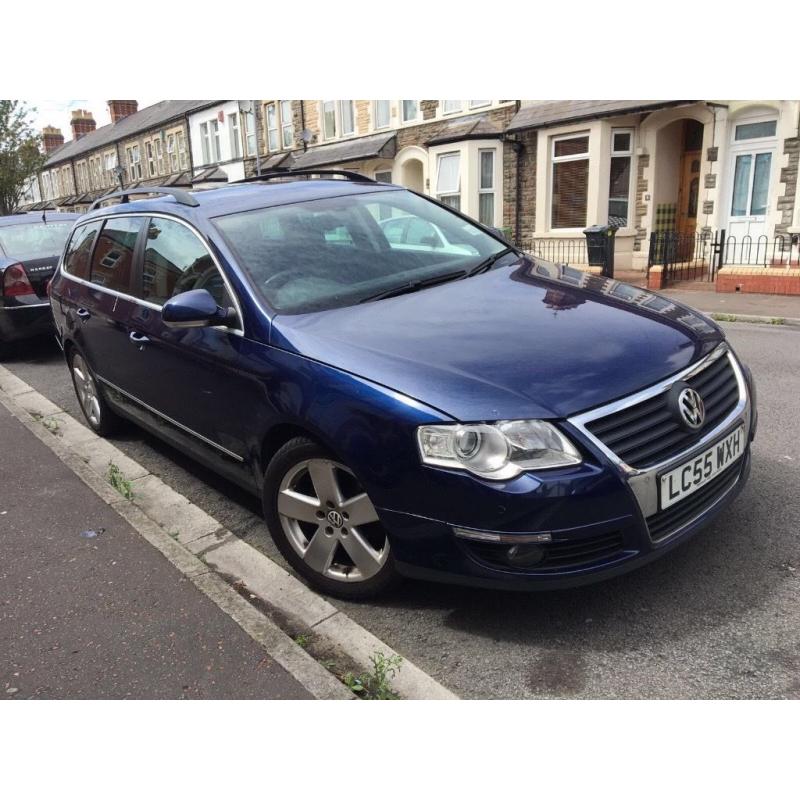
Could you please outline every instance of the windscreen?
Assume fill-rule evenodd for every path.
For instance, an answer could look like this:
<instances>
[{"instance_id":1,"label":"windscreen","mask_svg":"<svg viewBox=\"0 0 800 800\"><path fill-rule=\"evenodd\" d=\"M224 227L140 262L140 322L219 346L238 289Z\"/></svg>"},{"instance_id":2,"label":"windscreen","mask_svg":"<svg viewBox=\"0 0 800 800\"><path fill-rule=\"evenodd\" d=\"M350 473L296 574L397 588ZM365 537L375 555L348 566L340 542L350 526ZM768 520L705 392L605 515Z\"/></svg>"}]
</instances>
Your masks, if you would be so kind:
<instances>
[{"instance_id":1,"label":"windscreen","mask_svg":"<svg viewBox=\"0 0 800 800\"><path fill-rule=\"evenodd\" d=\"M74 222L45 222L38 221L34 223L24 223L0 227L0 247L5 255L23 261L58 256L62 253L67 238Z\"/></svg>"},{"instance_id":2,"label":"windscreen","mask_svg":"<svg viewBox=\"0 0 800 800\"><path fill-rule=\"evenodd\" d=\"M354 304L406 283L435 280L438 276L464 274L508 247L473 223L408 191L396 190L327 198L227 215L213 220L257 289L273 309L285 313L302 313Z\"/></svg>"}]
</instances>

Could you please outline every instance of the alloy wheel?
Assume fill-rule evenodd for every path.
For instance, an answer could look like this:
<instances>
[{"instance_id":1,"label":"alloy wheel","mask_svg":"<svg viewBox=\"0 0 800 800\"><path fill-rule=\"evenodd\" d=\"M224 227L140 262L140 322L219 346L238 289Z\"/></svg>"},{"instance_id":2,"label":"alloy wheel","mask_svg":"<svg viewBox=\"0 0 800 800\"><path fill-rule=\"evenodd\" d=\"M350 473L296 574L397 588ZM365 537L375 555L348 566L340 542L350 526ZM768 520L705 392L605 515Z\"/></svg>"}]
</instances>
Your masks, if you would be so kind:
<instances>
[{"instance_id":1,"label":"alloy wheel","mask_svg":"<svg viewBox=\"0 0 800 800\"><path fill-rule=\"evenodd\" d=\"M76 353L72 361L72 371L77 395L81 406L89 422L95 427L99 427L101 419L101 411L97 387L82 356Z\"/></svg>"},{"instance_id":2,"label":"alloy wheel","mask_svg":"<svg viewBox=\"0 0 800 800\"><path fill-rule=\"evenodd\" d=\"M349 469L337 462L328 459L314 458L300 462L287 472L278 489L277 508L282 528L291 546L309 567L319 574L334 580L349 582L365 581L377 574L387 561L389 554L389 543L374 506Z\"/></svg>"}]
</instances>

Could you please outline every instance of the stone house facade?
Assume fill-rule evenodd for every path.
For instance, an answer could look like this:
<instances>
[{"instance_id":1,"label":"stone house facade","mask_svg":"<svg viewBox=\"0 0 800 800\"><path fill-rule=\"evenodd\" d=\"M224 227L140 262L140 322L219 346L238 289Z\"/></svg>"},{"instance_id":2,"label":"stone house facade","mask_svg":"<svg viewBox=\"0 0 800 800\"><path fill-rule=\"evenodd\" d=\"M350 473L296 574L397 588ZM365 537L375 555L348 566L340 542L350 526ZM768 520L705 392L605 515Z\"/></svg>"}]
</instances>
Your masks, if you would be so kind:
<instances>
[{"instance_id":1,"label":"stone house facade","mask_svg":"<svg viewBox=\"0 0 800 800\"><path fill-rule=\"evenodd\" d=\"M73 140L65 144L57 129L45 129L44 142L50 156L38 179L43 205L81 211L95 198L119 186L120 176L125 186L162 184L204 188L276 170L348 169L433 196L490 226L501 228L519 245L552 260L579 263L586 256L584 227L611 222L616 226L616 267L647 270L653 238L671 231L688 238L724 232L738 245L800 235L799 131L800 101L663 100L593 101L449 100L221 100L217 101L165 101L138 111L135 101L110 101L113 122L96 130L91 115L79 110L72 115Z\"/></svg>"}]
</instances>

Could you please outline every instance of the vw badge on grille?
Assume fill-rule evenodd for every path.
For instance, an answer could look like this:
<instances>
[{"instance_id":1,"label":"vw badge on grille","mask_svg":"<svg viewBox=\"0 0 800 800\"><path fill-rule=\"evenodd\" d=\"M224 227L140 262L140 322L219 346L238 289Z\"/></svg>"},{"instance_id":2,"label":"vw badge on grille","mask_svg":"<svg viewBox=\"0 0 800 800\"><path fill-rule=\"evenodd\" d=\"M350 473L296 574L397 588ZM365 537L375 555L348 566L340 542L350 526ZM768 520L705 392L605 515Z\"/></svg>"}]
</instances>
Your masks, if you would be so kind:
<instances>
[{"instance_id":1,"label":"vw badge on grille","mask_svg":"<svg viewBox=\"0 0 800 800\"><path fill-rule=\"evenodd\" d=\"M694 430L700 429L705 419L705 410L703 400L697 391L690 387L686 387L680 393L678 397L678 410L685 425Z\"/></svg>"}]
</instances>

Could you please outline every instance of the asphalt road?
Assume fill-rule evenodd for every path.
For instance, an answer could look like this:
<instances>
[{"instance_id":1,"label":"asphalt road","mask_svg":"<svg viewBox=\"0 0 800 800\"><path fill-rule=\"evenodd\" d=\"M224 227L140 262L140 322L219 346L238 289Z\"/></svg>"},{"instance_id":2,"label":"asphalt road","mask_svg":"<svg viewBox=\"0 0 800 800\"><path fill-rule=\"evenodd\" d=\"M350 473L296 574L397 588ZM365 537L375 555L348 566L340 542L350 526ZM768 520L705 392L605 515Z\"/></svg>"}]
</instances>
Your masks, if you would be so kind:
<instances>
[{"instance_id":1,"label":"asphalt road","mask_svg":"<svg viewBox=\"0 0 800 800\"><path fill-rule=\"evenodd\" d=\"M409 582L382 600L359 604L334 601L355 619L461 696L496 698L800 698L800 501L797 497L800 458L800 328L728 323L725 327L737 352L753 369L759 388L760 423L750 482L735 503L713 525L664 558L632 574L595 586L552 593L514 594ZM249 542L280 562L253 498L133 426L114 443ZM43 343L5 365L75 417L81 419L62 358L55 344Z\"/></svg>"}]
</instances>

